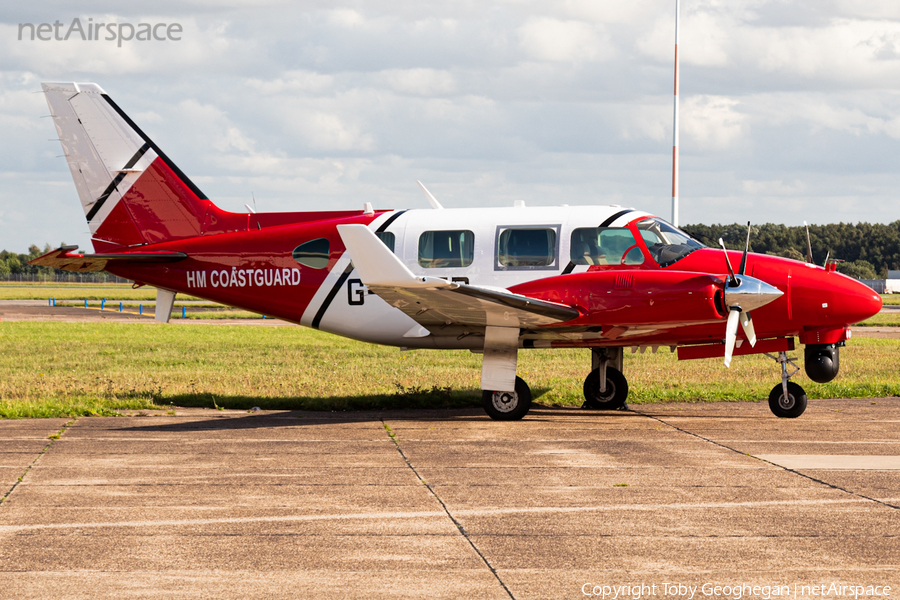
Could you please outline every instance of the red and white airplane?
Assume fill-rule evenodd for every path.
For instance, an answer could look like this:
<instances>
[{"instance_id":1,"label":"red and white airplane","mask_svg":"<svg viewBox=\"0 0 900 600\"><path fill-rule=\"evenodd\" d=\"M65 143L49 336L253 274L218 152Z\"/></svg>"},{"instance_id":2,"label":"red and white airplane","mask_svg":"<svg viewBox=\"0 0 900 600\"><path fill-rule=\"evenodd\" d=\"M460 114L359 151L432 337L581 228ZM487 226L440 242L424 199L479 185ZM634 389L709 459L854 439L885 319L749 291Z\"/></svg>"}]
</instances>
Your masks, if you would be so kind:
<instances>
[{"instance_id":1,"label":"red and white airplane","mask_svg":"<svg viewBox=\"0 0 900 600\"><path fill-rule=\"evenodd\" d=\"M368 202L361 211L234 213L217 208L97 84L45 83L43 87L91 232L95 254L76 254L77 247L61 247L32 262L72 271L106 271L158 289L156 319L167 322L177 293L185 293L359 340L407 348L461 349L484 354L481 381L485 411L494 419L521 419L529 410L532 392L515 373L519 348L590 348L593 362L584 384L585 408L613 409L625 406L629 386L623 373L623 350L669 347L682 359L723 357L727 367L733 355L767 353L781 365L782 379L769 396L770 408L779 417L798 417L807 407L804 389L788 379L800 369L786 353L795 349L794 338L805 345L805 370L813 381L828 382L838 374L839 349L850 336L849 326L880 311L882 299L863 284L835 272L833 263L818 266L778 257L708 248L668 223L643 211L617 206L571 206L445 209L429 194L432 210L373 210Z\"/></svg>"}]
</instances>

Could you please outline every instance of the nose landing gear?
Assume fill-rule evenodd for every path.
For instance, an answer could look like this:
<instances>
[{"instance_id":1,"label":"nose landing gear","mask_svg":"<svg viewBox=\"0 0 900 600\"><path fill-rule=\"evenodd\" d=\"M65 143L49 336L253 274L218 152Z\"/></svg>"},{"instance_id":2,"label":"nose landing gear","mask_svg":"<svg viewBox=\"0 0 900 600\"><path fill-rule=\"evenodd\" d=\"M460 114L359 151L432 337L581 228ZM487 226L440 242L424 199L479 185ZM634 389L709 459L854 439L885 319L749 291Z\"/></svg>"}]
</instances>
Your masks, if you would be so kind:
<instances>
[{"instance_id":1,"label":"nose landing gear","mask_svg":"<svg viewBox=\"0 0 900 600\"><path fill-rule=\"evenodd\" d=\"M583 390L585 401L581 407L585 409L604 410L627 409L626 399L628 394L628 385L626 377L622 374L623 348L592 348L592 370L584 381Z\"/></svg>"},{"instance_id":2,"label":"nose landing gear","mask_svg":"<svg viewBox=\"0 0 900 600\"><path fill-rule=\"evenodd\" d=\"M796 359L787 357L786 352L781 351L777 357L767 353L766 355L781 365L782 373L782 383L775 386L771 391L768 399L770 410L777 416L781 418L796 418L803 414L807 406L807 397L802 387L788 380L801 369L796 365ZM788 363L792 370L788 373Z\"/></svg>"},{"instance_id":3,"label":"nose landing gear","mask_svg":"<svg viewBox=\"0 0 900 600\"><path fill-rule=\"evenodd\" d=\"M588 409L613 410L627 407L626 402L628 391L628 385L625 376L619 371L612 367L600 367L592 371L585 380L583 390L585 401L582 408ZM601 376L605 371L605 378ZM606 380L601 382L602 378Z\"/></svg>"}]
</instances>

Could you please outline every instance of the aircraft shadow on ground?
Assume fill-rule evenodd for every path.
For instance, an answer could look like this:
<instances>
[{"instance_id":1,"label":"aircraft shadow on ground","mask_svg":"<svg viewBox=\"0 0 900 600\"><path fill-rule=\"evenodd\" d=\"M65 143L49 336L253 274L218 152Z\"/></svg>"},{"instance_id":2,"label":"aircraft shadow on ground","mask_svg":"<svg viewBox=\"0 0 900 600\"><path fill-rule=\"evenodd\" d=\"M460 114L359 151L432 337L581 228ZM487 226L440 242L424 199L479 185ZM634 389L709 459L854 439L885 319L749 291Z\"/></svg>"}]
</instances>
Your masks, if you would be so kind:
<instances>
[{"instance_id":1,"label":"aircraft shadow on ground","mask_svg":"<svg viewBox=\"0 0 900 600\"><path fill-rule=\"evenodd\" d=\"M212 431L314 426L329 424L376 423L403 420L410 421L472 423L477 422L491 422L481 407L449 408L416 408L387 408L381 409L316 411L274 409L280 411L272 413L270 408L263 413L251 412L244 416L227 415L211 409L208 414L193 414L183 421L162 423L153 423L157 419L150 418L146 425L122 427L122 431ZM534 405L524 420L531 421L546 421L563 417L581 417L587 419L606 419L633 418L636 412L628 410L583 410L577 406L553 407ZM719 412L706 415L694 413L690 415L692 419L722 420L723 415ZM674 416L670 413L640 410L640 414L649 417L664 418ZM743 420L773 420L770 414L740 415Z\"/></svg>"},{"instance_id":2,"label":"aircraft shadow on ground","mask_svg":"<svg viewBox=\"0 0 900 600\"><path fill-rule=\"evenodd\" d=\"M390 420L410 420L456 422L487 422L489 418L480 406L480 399L471 394L457 402L427 404L427 398L406 401L402 396L385 396L379 395L329 398L335 408L304 408L312 404L322 407L322 399L298 397L274 399L270 397L236 396L221 397L203 394L166 397L177 408L210 408L208 415L193 413L188 420L160 424L149 421L146 425L126 427L122 429L137 431L145 430L168 431L235 430L262 428L312 426L325 424L372 423ZM551 407L535 404L526 418L530 420L547 419L556 416L629 416L629 411L582 411L577 407ZM247 416L234 416L230 412L227 419L216 407L248 410ZM536 397L547 392L548 388L533 390ZM248 412L255 406L261 406L264 412ZM385 405L384 398L392 399L390 405Z\"/></svg>"},{"instance_id":3,"label":"aircraft shadow on ground","mask_svg":"<svg viewBox=\"0 0 900 600\"><path fill-rule=\"evenodd\" d=\"M472 408L481 407L481 392L477 390L452 390L448 388L426 388L412 387L400 389L397 393L322 397L300 396L289 396L279 397L244 395L223 395L207 393L195 393L168 395L158 401L163 408L169 405L187 408L214 408L250 410L256 407L266 410L339 411L352 411L398 409ZM534 388L532 392L534 400L539 402L541 396L549 392L551 388Z\"/></svg>"}]
</instances>

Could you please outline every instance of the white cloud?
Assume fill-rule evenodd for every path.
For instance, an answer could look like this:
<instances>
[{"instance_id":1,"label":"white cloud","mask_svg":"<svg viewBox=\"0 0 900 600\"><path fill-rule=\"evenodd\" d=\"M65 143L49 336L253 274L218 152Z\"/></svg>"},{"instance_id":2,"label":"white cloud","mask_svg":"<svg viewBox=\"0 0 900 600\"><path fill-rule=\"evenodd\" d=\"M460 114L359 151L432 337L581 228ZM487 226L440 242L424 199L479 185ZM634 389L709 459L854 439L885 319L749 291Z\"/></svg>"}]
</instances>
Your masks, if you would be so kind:
<instances>
[{"instance_id":1,"label":"white cloud","mask_svg":"<svg viewBox=\"0 0 900 600\"><path fill-rule=\"evenodd\" d=\"M848 102L846 96L834 96L826 98L816 94L806 93L780 94L763 94L746 97L744 103L754 122L774 126L784 126L797 123L811 133L815 134L825 131L845 133L857 138L881 135L886 135L894 139L900 139L900 100L892 96L884 99L870 98L865 101Z\"/></svg>"},{"instance_id":2,"label":"white cloud","mask_svg":"<svg viewBox=\"0 0 900 600\"><path fill-rule=\"evenodd\" d=\"M721 67L729 64L729 51L732 44L730 37L734 32L735 24L729 17L698 10L687 14L683 11L680 23L679 58L683 64L710 67ZM662 63L673 63L675 38L674 14L667 14L655 18L651 29L637 39L636 46L640 52Z\"/></svg>"},{"instance_id":3,"label":"white cloud","mask_svg":"<svg viewBox=\"0 0 900 600\"><path fill-rule=\"evenodd\" d=\"M749 180L745 180L741 182L743 191L753 196L779 196L794 197L806 195L808 192L808 186L802 181L796 181L788 183L782 180L761 181Z\"/></svg>"},{"instance_id":4,"label":"white cloud","mask_svg":"<svg viewBox=\"0 0 900 600\"><path fill-rule=\"evenodd\" d=\"M337 9L329 12L329 21L334 24L345 28L356 29L364 26L367 22L363 14L355 10L349 9Z\"/></svg>"},{"instance_id":5,"label":"white cloud","mask_svg":"<svg viewBox=\"0 0 900 600\"><path fill-rule=\"evenodd\" d=\"M668 103L661 103L658 99L642 98L628 104L620 104L609 107L609 114L619 125L619 130L625 139L648 139L656 141L672 141L673 135L673 105Z\"/></svg>"},{"instance_id":6,"label":"white cloud","mask_svg":"<svg viewBox=\"0 0 900 600\"><path fill-rule=\"evenodd\" d=\"M746 116L735 109L740 103L736 100L728 97L703 95L688 97L681 100L683 135L688 136L694 145L709 149L719 149L729 147L741 138L745 126Z\"/></svg>"},{"instance_id":7,"label":"white cloud","mask_svg":"<svg viewBox=\"0 0 900 600\"><path fill-rule=\"evenodd\" d=\"M394 69L381 72L378 77L395 91L424 96L431 96L453 94L457 88L456 81L453 75L445 70L418 68L412 69Z\"/></svg>"},{"instance_id":8,"label":"white cloud","mask_svg":"<svg viewBox=\"0 0 900 600\"><path fill-rule=\"evenodd\" d=\"M566 21L544 17L533 17L517 29L520 47L527 55L538 60L561 62L581 62L611 59L614 55L614 48L603 28L579 21Z\"/></svg>"},{"instance_id":9,"label":"white cloud","mask_svg":"<svg viewBox=\"0 0 900 600\"><path fill-rule=\"evenodd\" d=\"M627 2L599 2L595 0L565 0L559 4L559 10L571 18L582 19L600 23L619 23L628 24L637 19L645 19L649 16L674 16L674 3L662 3L657 0L631 0Z\"/></svg>"},{"instance_id":10,"label":"white cloud","mask_svg":"<svg viewBox=\"0 0 900 600\"><path fill-rule=\"evenodd\" d=\"M900 77L900 61L897 52L900 46L900 22L847 20L834 20L829 26L812 28L800 27L760 29L746 32L742 37L747 49L748 57L763 71L788 73L810 78L858 82L877 87L885 87L884 77ZM754 59L752 48L758 51Z\"/></svg>"},{"instance_id":11,"label":"white cloud","mask_svg":"<svg viewBox=\"0 0 900 600\"><path fill-rule=\"evenodd\" d=\"M281 94L287 92L310 92L319 94L324 92L333 86L334 80L333 75L324 75L314 71L300 70L291 70L283 73L280 77L270 80L264 80L253 78L247 80L247 84L265 94Z\"/></svg>"},{"instance_id":12,"label":"white cloud","mask_svg":"<svg viewBox=\"0 0 900 600\"><path fill-rule=\"evenodd\" d=\"M323 150L342 150L369 151L374 149L374 141L371 136L361 133L357 127L344 121L336 114L318 111L308 114L295 116L290 123L293 129L301 133L308 141L313 148Z\"/></svg>"}]
</instances>

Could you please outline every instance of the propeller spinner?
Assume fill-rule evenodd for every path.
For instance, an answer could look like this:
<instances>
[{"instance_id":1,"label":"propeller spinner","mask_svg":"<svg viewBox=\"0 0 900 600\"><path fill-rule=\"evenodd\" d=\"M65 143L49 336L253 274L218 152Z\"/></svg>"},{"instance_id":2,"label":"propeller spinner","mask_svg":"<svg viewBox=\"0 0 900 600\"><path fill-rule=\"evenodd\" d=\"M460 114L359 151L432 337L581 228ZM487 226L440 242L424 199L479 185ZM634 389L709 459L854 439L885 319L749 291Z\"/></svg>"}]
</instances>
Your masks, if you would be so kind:
<instances>
[{"instance_id":1,"label":"propeller spinner","mask_svg":"<svg viewBox=\"0 0 900 600\"><path fill-rule=\"evenodd\" d=\"M750 230L749 222L746 242L738 274L734 272L723 241L720 237L719 242L725 252L726 263L729 273L729 277L725 283L724 300L729 312L726 328L724 365L729 368L736 343L736 335L738 323L740 323L751 346L755 346L756 337L752 319L751 311L761 307L773 301L782 296L783 292L759 279L745 275L749 250Z\"/></svg>"}]
</instances>

